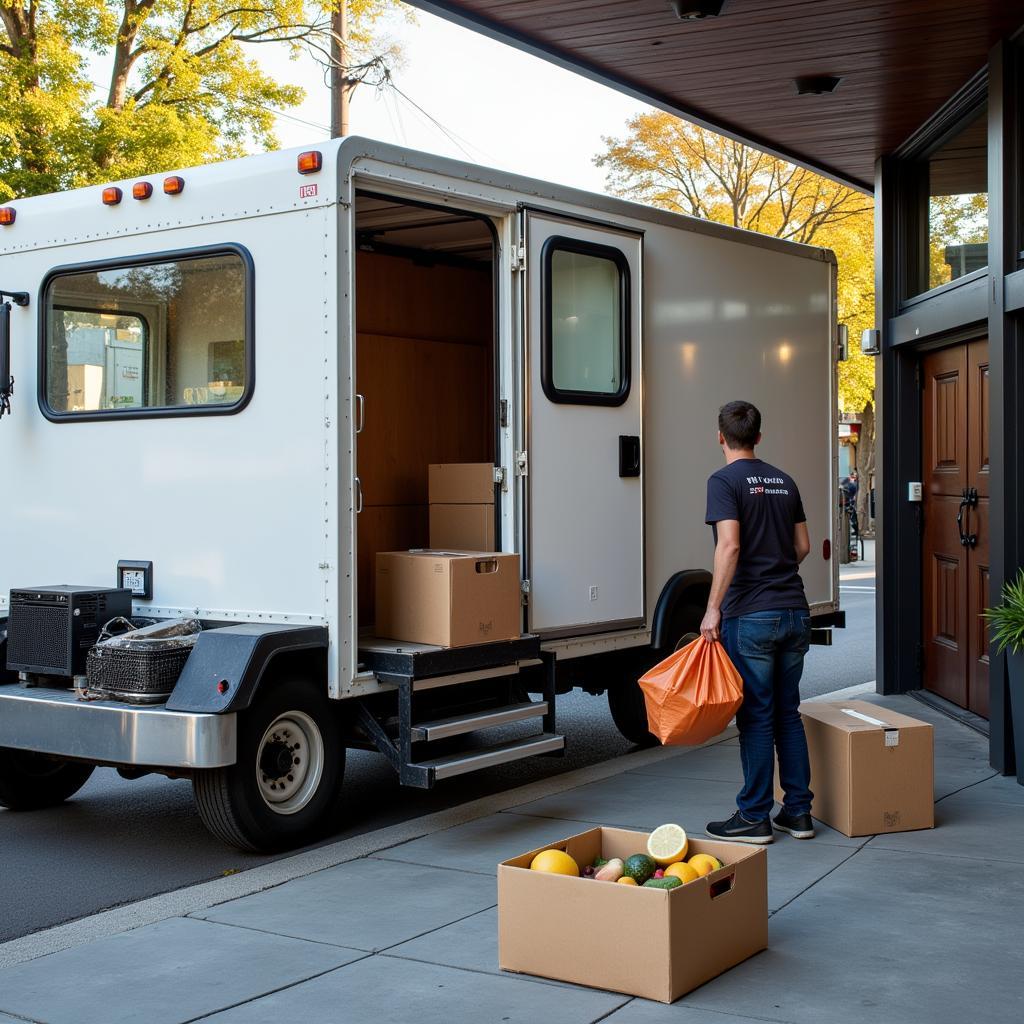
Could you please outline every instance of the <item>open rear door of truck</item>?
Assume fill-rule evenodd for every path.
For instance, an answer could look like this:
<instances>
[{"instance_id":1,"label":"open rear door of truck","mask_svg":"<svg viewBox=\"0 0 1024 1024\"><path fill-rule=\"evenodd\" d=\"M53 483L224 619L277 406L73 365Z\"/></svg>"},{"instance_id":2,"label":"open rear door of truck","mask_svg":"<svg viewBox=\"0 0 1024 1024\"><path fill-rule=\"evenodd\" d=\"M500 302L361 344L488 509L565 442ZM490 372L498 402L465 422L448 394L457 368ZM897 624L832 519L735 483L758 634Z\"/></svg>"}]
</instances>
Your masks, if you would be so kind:
<instances>
[{"instance_id":1,"label":"open rear door of truck","mask_svg":"<svg viewBox=\"0 0 1024 1024\"><path fill-rule=\"evenodd\" d=\"M642 236L633 232L576 221L547 212L525 210L521 224L521 250L524 255L524 442L519 468L524 484L524 574L529 583L527 624L530 631L548 635L571 635L627 628L644 623L644 531L641 326Z\"/></svg>"}]
</instances>

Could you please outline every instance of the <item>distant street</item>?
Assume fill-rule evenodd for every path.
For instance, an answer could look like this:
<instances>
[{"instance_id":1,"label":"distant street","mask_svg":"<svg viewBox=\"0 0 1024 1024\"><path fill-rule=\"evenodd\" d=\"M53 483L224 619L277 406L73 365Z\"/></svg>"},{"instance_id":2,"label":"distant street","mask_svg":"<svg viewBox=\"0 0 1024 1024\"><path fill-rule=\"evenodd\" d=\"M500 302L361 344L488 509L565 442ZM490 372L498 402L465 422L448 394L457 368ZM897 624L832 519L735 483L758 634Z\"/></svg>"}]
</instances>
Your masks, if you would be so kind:
<instances>
[{"instance_id":1,"label":"distant street","mask_svg":"<svg viewBox=\"0 0 1024 1024\"><path fill-rule=\"evenodd\" d=\"M60 808L28 814L0 813L0 942L97 911L258 865L269 858L241 853L217 843L205 830L194 810L190 783L151 776L132 782L122 780L112 769L100 769L76 797ZM612 724L605 698L576 692L559 699L559 728L567 734L567 753L563 759L540 758L451 780L430 792L401 788L383 757L363 752L350 752L345 784L349 796L346 814L349 824L326 841L350 837L489 794L621 755L631 749ZM813 647L808 657L802 690L807 697L874 680L874 566L856 563L843 569L842 604L847 611L848 629L834 632L833 647Z\"/></svg>"}]
</instances>

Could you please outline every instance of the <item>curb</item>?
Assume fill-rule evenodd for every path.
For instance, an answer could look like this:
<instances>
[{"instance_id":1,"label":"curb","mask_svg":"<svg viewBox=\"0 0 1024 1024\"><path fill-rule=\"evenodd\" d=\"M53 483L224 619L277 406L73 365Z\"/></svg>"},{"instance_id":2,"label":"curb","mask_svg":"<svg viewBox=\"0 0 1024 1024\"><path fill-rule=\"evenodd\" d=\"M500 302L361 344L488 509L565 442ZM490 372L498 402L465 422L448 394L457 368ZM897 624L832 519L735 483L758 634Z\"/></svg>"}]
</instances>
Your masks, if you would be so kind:
<instances>
[{"instance_id":1,"label":"curb","mask_svg":"<svg viewBox=\"0 0 1024 1024\"><path fill-rule=\"evenodd\" d=\"M0 944L0 969L173 917L185 916L231 900L257 893L337 865L371 855L382 850L532 801L572 789L680 755L680 747L660 747L625 754L610 760L545 779L304 852L225 877L193 885L65 923ZM732 726L700 747L712 746L737 735Z\"/></svg>"}]
</instances>

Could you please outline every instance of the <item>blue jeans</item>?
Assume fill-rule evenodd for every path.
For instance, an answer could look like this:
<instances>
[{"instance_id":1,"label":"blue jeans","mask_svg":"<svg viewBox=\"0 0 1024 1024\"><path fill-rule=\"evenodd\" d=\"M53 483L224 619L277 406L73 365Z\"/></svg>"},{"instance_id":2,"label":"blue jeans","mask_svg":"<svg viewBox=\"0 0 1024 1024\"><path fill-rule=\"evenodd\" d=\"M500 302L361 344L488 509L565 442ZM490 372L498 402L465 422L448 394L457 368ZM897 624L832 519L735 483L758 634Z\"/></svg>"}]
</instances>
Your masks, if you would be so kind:
<instances>
[{"instance_id":1,"label":"blue jeans","mask_svg":"<svg viewBox=\"0 0 1024 1024\"><path fill-rule=\"evenodd\" d=\"M788 814L810 813L813 795L809 788L810 772L807 744L799 711L799 684L810 639L810 617L807 611L784 609L760 611L724 620L721 627L722 643L743 680L744 700L736 716L745 784L737 797L738 808L747 820L760 821L768 818L774 803L773 785L775 750L778 754L780 784L785 794L784 807Z\"/></svg>"}]
</instances>

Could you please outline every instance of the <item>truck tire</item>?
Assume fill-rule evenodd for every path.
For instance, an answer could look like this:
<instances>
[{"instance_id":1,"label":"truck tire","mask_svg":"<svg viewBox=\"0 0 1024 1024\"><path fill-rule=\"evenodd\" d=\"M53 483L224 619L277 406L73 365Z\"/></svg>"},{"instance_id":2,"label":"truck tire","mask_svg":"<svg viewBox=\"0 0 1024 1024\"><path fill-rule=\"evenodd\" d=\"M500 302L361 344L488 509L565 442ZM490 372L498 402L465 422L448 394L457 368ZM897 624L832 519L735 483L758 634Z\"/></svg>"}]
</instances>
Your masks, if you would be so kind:
<instances>
[{"instance_id":1,"label":"truck tire","mask_svg":"<svg viewBox=\"0 0 1024 1024\"><path fill-rule=\"evenodd\" d=\"M0 748L0 805L14 811L28 811L54 806L62 803L82 788L94 771L94 765L57 759L36 753L9 748Z\"/></svg>"},{"instance_id":2,"label":"truck tire","mask_svg":"<svg viewBox=\"0 0 1024 1024\"><path fill-rule=\"evenodd\" d=\"M643 693L636 679L627 677L610 686L607 692L609 708L614 723L619 732L632 743L641 747L656 745L659 741L648 729L646 709Z\"/></svg>"},{"instance_id":3,"label":"truck tire","mask_svg":"<svg viewBox=\"0 0 1024 1024\"><path fill-rule=\"evenodd\" d=\"M685 605L678 610L677 622L673 624L673 633L679 634L672 647L666 650L647 649L645 658L629 664L627 670L623 672L618 682L608 688L609 709L614 723L621 734L628 740L638 746L645 747L658 744L658 740L648 729L646 706L638 680L648 669L697 637L699 633L695 632L703 615L702 609L695 605Z\"/></svg>"},{"instance_id":4,"label":"truck tire","mask_svg":"<svg viewBox=\"0 0 1024 1024\"><path fill-rule=\"evenodd\" d=\"M309 681L282 681L268 686L245 712L239 712L236 763L227 767L198 771L193 777L194 795L199 813L208 830L223 842L250 852L271 852L295 847L317 839L337 818L345 763L345 748L336 711L321 686Z\"/></svg>"}]
</instances>

